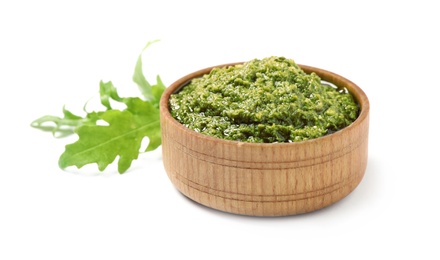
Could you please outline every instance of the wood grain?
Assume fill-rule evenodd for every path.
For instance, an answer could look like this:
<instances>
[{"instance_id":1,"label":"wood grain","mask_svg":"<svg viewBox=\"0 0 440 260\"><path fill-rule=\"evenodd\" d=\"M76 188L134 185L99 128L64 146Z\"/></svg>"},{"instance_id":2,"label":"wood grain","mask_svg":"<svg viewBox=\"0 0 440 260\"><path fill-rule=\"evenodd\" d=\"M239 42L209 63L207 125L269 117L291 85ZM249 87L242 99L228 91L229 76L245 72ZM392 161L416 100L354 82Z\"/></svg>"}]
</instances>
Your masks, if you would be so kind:
<instances>
[{"instance_id":1,"label":"wood grain","mask_svg":"<svg viewBox=\"0 0 440 260\"><path fill-rule=\"evenodd\" d=\"M218 210L238 214L256 216L282 216L299 214L317 210L339 201L355 189L364 176L368 156L369 104L367 96L356 84L341 76L325 70L303 65L299 65L308 73L314 72L324 80L348 89L354 96L361 108L359 118L349 126L335 133L315 139L296 143L285 143L263 144L230 141L203 135L185 127L173 118L169 112L168 101L170 95L193 78L208 73L213 67L207 68L190 74L176 81L165 90L160 103L161 115L162 145L164 167L171 181L178 190L186 196L199 203ZM237 63L220 65L215 67L229 66Z\"/></svg>"}]
</instances>

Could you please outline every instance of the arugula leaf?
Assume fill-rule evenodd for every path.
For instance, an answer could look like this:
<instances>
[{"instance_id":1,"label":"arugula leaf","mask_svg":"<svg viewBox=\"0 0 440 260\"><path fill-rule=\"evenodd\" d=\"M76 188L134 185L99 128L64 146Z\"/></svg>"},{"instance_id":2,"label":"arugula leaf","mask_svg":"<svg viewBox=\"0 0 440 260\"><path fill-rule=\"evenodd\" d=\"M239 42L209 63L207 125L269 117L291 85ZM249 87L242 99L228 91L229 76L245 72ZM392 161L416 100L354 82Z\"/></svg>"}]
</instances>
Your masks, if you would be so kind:
<instances>
[{"instance_id":1,"label":"arugula leaf","mask_svg":"<svg viewBox=\"0 0 440 260\"><path fill-rule=\"evenodd\" d=\"M157 83L152 85L146 80L142 70L142 53L156 40L148 43L143 49L137 60L134 73L133 80L138 86L143 98L135 97L120 97L115 87L111 81L107 82L100 81L99 90L101 103L105 109L97 112L87 112L84 105L84 110L87 114L84 118L74 114L63 107L64 117L44 116L32 122L30 126L45 131L51 131L54 136L61 137L76 133L79 137L76 142L66 145L64 153L59 157L59 166L63 169L70 166L82 167L87 164L96 163L101 172L119 156L118 165L118 172L123 173L129 169L133 160L137 159L140 152L147 152L158 148L161 144L159 101L165 87L159 76L156 77ZM126 108L122 111L111 108L110 100L125 104ZM142 140L146 137L150 140L145 151L140 151ZM108 125L101 125L97 123L102 120L108 123Z\"/></svg>"},{"instance_id":2,"label":"arugula leaf","mask_svg":"<svg viewBox=\"0 0 440 260\"><path fill-rule=\"evenodd\" d=\"M119 96L116 89L111 81L104 83L102 80L100 83L100 96L101 104L105 106L107 109L108 110L112 109L111 105L110 104L110 98L116 101L120 102L123 100Z\"/></svg>"},{"instance_id":3,"label":"arugula leaf","mask_svg":"<svg viewBox=\"0 0 440 260\"><path fill-rule=\"evenodd\" d=\"M155 99L155 104L156 104L158 108L159 106L161 96L165 89L166 88L161 79L159 75L157 75L156 80L157 80L157 84L153 85L152 88L152 93Z\"/></svg>"},{"instance_id":4,"label":"arugula leaf","mask_svg":"<svg viewBox=\"0 0 440 260\"><path fill-rule=\"evenodd\" d=\"M146 99L146 100L151 101L155 101L156 99L152 92L152 87L146 79L144 75L143 76L142 65L142 53L138 56L137 62L135 67L135 71L133 76L133 80L138 86L141 92ZM151 41L147 43L147 45L143 48L142 52L147 48L152 44L158 41L159 40L154 40L156 41Z\"/></svg>"},{"instance_id":5,"label":"arugula leaf","mask_svg":"<svg viewBox=\"0 0 440 260\"><path fill-rule=\"evenodd\" d=\"M64 116L63 118L55 116L51 116L49 115L41 117L35 120L31 124L31 126L40 130L52 132L53 136L58 138L65 137L74 133L74 129L82 125L88 125L95 124L99 118L98 113L94 112L95 113L90 113L84 118L76 115L71 112L63 107L63 112Z\"/></svg>"},{"instance_id":6,"label":"arugula leaf","mask_svg":"<svg viewBox=\"0 0 440 260\"><path fill-rule=\"evenodd\" d=\"M158 132L160 132L159 113L151 106L142 106L150 108L141 114L134 114L129 111L109 110L102 115L102 119L109 123L109 126L102 126L98 125L90 126L85 125L77 129L76 133L78 134L79 140L72 144L66 146L66 150L61 156L59 160L59 167L64 168L71 166L76 166L80 168L85 165L91 163L97 163L99 171L103 171L108 165L114 161L117 155L119 155L118 168L119 173L125 172L130 166L133 160L137 159L142 140L146 136L150 135L154 136Z\"/></svg>"},{"instance_id":7,"label":"arugula leaf","mask_svg":"<svg viewBox=\"0 0 440 260\"><path fill-rule=\"evenodd\" d=\"M124 102L127 106L127 110L136 115L144 117L155 116L157 115L158 120L160 119L159 117L160 113L159 108L153 104L149 102L144 101L138 98L124 98ZM157 148L161 145L161 133L160 124L150 125L151 131L146 134L149 139L149 144L144 152L155 150ZM144 120L148 120L145 117Z\"/></svg>"}]
</instances>

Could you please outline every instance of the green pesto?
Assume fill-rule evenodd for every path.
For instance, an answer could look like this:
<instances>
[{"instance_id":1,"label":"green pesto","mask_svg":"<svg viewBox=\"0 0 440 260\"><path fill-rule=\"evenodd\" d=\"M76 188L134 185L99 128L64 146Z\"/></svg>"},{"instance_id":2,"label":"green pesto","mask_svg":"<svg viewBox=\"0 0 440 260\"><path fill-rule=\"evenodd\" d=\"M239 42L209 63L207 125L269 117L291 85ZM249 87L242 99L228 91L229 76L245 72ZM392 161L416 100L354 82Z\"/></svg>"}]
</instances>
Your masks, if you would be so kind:
<instances>
[{"instance_id":1,"label":"green pesto","mask_svg":"<svg viewBox=\"0 0 440 260\"><path fill-rule=\"evenodd\" d=\"M314 73L306 74L293 60L282 57L270 57L263 59L255 59L243 64L222 68L215 68L208 74L194 79L177 93L170 96L170 111L173 117L187 127L203 134L229 140L264 143L283 142L295 142L307 140L323 136L339 130L351 124L357 117L359 113L359 107L350 93L344 89L339 89L328 84L322 83L320 78Z\"/></svg>"}]
</instances>

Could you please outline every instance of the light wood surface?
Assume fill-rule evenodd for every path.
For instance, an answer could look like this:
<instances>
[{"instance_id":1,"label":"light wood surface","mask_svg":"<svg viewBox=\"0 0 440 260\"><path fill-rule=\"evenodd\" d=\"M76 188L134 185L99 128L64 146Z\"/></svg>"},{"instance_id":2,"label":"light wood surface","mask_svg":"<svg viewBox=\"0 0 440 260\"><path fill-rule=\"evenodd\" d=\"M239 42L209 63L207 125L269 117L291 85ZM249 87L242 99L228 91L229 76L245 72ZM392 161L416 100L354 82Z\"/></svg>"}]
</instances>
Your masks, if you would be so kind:
<instances>
[{"instance_id":1,"label":"light wood surface","mask_svg":"<svg viewBox=\"0 0 440 260\"><path fill-rule=\"evenodd\" d=\"M165 90L160 103L161 118L163 162L169 178L176 188L187 197L201 204L219 210L237 214L257 216L282 216L299 214L317 210L339 201L355 189L364 176L368 158L369 101L366 95L357 85L343 77L328 71L304 65L299 65L308 73L314 72L324 80L348 89L355 97L361 108L360 116L353 124L335 133L317 139L294 143L259 144L230 141L203 135L185 127L174 119L169 112L168 101L170 95L191 79L208 73L212 67L192 73L176 81Z\"/></svg>"}]
</instances>

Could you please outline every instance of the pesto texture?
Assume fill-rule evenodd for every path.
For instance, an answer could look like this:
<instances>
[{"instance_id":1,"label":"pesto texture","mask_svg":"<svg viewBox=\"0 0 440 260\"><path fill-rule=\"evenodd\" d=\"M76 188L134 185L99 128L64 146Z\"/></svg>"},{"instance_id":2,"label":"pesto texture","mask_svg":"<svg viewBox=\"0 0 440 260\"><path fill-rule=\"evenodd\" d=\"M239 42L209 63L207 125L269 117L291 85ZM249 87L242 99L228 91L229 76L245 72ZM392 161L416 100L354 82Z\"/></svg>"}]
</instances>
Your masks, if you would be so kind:
<instances>
[{"instance_id":1,"label":"pesto texture","mask_svg":"<svg viewBox=\"0 0 440 260\"><path fill-rule=\"evenodd\" d=\"M358 116L359 108L352 95L344 89L340 89L321 82L320 78L315 74L306 74L293 60L282 57L269 57L264 59L257 59L238 65L222 68L215 68L208 74L194 79L177 93L171 95L169 103L172 116L181 123L187 127L203 134L229 140L248 142L270 143L277 142L297 142L320 137L337 131L351 124Z\"/></svg>"}]
</instances>

